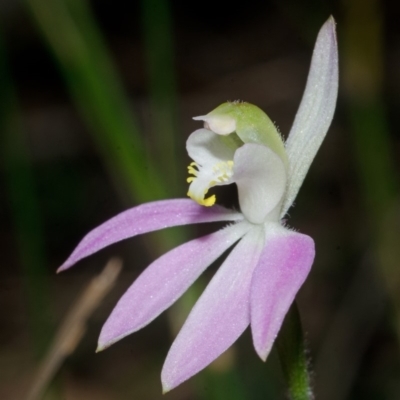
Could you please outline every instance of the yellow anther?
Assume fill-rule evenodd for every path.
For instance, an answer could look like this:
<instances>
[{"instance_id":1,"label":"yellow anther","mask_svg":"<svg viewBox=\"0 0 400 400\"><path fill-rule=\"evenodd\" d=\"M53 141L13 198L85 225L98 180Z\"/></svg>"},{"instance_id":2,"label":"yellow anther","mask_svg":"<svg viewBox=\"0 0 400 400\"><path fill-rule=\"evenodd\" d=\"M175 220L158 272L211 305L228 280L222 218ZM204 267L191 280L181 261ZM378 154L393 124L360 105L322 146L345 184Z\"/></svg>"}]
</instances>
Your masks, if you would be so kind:
<instances>
[{"instance_id":1,"label":"yellow anther","mask_svg":"<svg viewBox=\"0 0 400 400\"><path fill-rule=\"evenodd\" d=\"M209 207L215 204L216 198L216 196L215 195L209 196L211 197L200 199L202 198L197 198L189 191L187 194L191 199L195 201L199 204L204 206Z\"/></svg>"},{"instance_id":2,"label":"yellow anther","mask_svg":"<svg viewBox=\"0 0 400 400\"><path fill-rule=\"evenodd\" d=\"M207 198L202 201L202 205L209 207L210 206L214 205L216 200L216 196L214 195L211 196Z\"/></svg>"},{"instance_id":3,"label":"yellow anther","mask_svg":"<svg viewBox=\"0 0 400 400\"><path fill-rule=\"evenodd\" d=\"M200 177L201 179L200 188L202 185L205 190L203 194L197 192L198 189L195 190L196 194L189 191L187 195L201 205L208 207L214 205L216 201L216 197L215 195L205 198L209 188L222 183L229 181L232 175L232 169L234 164L232 160L219 162L211 166L211 170L209 170L204 175L203 166L201 166L195 162L191 162L187 168L189 174L194 176L189 176L186 180L189 184L193 182ZM208 182L204 177L208 175L205 175L208 174L210 181Z\"/></svg>"},{"instance_id":4,"label":"yellow anther","mask_svg":"<svg viewBox=\"0 0 400 400\"><path fill-rule=\"evenodd\" d=\"M194 169L192 166L188 166L188 173L196 176L198 175L198 170Z\"/></svg>"}]
</instances>

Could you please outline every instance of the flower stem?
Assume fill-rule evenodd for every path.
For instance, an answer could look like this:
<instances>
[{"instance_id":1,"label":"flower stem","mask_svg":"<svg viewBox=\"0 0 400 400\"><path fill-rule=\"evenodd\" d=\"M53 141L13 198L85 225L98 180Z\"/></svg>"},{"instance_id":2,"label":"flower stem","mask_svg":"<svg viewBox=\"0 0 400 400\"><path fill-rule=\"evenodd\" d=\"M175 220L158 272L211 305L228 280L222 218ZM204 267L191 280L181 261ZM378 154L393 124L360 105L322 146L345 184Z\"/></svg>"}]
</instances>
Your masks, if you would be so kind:
<instances>
[{"instance_id":1,"label":"flower stem","mask_svg":"<svg viewBox=\"0 0 400 400\"><path fill-rule=\"evenodd\" d=\"M299 311L295 303L293 303L284 321L276 342L278 352L284 376L288 390L288 395L291 400L311 400L314 398L310 383L310 379L309 364L307 360Z\"/></svg>"}]
</instances>

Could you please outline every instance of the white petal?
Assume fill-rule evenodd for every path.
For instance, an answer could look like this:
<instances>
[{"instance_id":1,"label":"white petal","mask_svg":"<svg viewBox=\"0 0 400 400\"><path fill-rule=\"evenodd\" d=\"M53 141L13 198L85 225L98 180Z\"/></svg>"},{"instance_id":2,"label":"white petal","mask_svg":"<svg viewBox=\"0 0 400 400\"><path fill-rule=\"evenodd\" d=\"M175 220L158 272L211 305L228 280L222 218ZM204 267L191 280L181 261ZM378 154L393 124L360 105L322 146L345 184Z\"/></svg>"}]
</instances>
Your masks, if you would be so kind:
<instances>
[{"instance_id":1,"label":"white petal","mask_svg":"<svg viewBox=\"0 0 400 400\"><path fill-rule=\"evenodd\" d=\"M239 200L240 208L246 219L253 223L263 223L266 219L269 213L274 210L282 199L286 186L286 172L285 167L280 157L266 146L252 143L249 143L244 145L236 151L234 159L234 171L233 178L238 187ZM276 220L280 217L277 214Z\"/></svg>"},{"instance_id":2,"label":"white petal","mask_svg":"<svg viewBox=\"0 0 400 400\"><path fill-rule=\"evenodd\" d=\"M203 116L193 117L194 120L200 120L205 122L205 126L211 130L215 133L219 135L228 135L236 130L236 120L232 116L228 115L205 115Z\"/></svg>"},{"instance_id":3,"label":"white petal","mask_svg":"<svg viewBox=\"0 0 400 400\"><path fill-rule=\"evenodd\" d=\"M286 148L289 160L289 171L287 191L281 213L282 218L294 201L310 166L324 138L332 120L336 104L338 88L338 54L334 19L330 17L320 30L316 41L305 91L286 144Z\"/></svg>"},{"instance_id":4,"label":"white petal","mask_svg":"<svg viewBox=\"0 0 400 400\"><path fill-rule=\"evenodd\" d=\"M206 194L211 187L219 185L226 185L232 183L233 168L233 158L236 148L242 144L236 135L224 136L220 136L209 130L205 129L201 129L192 133L187 140L187 150L190 156L195 162L188 166L188 171L190 175L186 182L191 183L187 195L200 204L206 206L212 206L215 202L215 195L205 198Z\"/></svg>"},{"instance_id":5,"label":"white petal","mask_svg":"<svg viewBox=\"0 0 400 400\"><path fill-rule=\"evenodd\" d=\"M192 133L189 137L186 145L189 156L192 159L197 163L202 165L209 164L213 165L222 161L233 160L233 156L238 146L235 146L234 142L218 135L211 131L206 129L199 129Z\"/></svg>"}]
</instances>

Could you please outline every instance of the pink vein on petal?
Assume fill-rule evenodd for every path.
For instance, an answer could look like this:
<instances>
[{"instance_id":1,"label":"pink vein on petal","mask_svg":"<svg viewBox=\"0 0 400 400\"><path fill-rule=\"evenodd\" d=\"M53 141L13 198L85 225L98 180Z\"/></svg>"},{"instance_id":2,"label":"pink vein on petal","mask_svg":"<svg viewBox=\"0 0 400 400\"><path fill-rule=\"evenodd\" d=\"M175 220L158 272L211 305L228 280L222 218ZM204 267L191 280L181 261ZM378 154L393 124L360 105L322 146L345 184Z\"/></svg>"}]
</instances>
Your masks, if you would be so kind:
<instances>
[{"instance_id":1,"label":"pink vein on petal","mask_svg":"<svg viewBox=\"0 0 400 400\"><path fill-rule=\"evenodd\" d=\"M189 199L173 199L146 203L130 209L117 215L99 226L87 234L78 245L70 256L58 270L58 272L68 269L78 261L112 244L137 235L153 231L175 226L200 223L222 221L237 221L244 218L240 213L217 206L210 208L203 207Z\"/></svg>"}]
</instances>

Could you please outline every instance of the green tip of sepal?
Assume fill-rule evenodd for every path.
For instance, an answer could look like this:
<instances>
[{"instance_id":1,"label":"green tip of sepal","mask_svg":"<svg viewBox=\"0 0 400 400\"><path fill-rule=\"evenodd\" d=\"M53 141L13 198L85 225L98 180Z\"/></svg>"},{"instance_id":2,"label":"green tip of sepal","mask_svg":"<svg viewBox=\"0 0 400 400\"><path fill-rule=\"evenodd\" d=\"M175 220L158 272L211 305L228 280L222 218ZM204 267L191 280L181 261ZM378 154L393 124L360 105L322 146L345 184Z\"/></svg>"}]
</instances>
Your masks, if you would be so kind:
<instances>
[{"instance_id":1,"label":"green tip of sepal","mask_svg":"<svg viewBox=\"0 0 400 400\"><path fill-rule=\"evenodd\" d=\"M286 165L287 161L287 156L282 138L274 124L266 114L258 107L252 104L245 102L236 101L223 103L205 116L198 117L194 118L204 120L207 127L216 133L224 136L229 134L235 132L243 143L253 143L262 144L268 147L278 155L283 160Z\"/></svg>"},{"instance_id":2,"label":"green tip of sepal","mask_svg":"<svg viewBox=\"0 0 400 400\"><path fill-rule=\"evenodd\" d=\"M98 345L98 346L95 351L95 353L98 353L104 350L105 350L106 347Z\"/></svg>"},{"instance_id":3,"label":"green tip of sepal","mask_svg":"<svg viewBox=\"0 0 400 400\"><path fill-rule=\"evenodd\" d=\"M162 394L164 395L168 393L169 391L170 393L171 388L167 387L163 385L162 388Z\"/></svg>"}]
</instances>

